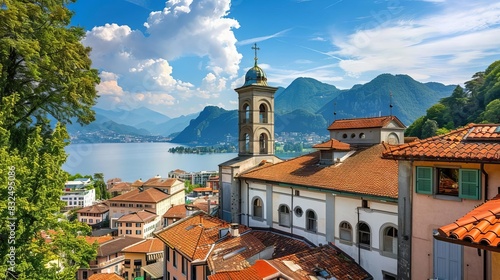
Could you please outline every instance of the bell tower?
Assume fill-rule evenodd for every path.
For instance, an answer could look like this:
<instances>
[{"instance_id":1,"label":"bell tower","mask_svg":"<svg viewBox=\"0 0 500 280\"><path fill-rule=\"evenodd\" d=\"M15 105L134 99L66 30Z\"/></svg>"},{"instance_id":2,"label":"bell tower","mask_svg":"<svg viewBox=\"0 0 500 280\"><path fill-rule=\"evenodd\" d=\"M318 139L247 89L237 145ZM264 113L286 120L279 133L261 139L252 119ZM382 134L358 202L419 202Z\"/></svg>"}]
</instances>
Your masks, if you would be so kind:
<instances>
[{"instance_id":1,"label":"bell tower","mask_svg":"<svg viewBox=\"0 0 500 280\"><path fill-rule=\"evenodd\" d=\"M239 133L238 137L239 141L239 156L249 156L274 155L274 94L278 88L267 86L267 78L264 71L257 64L258 59L257 54L258 48L255 43L252 49L255 49L254 66L248 70L245 76L245 82L243 86L235 89L238 94L239 105L238 109L239 115Z\"/></svg>"}]
</instances>

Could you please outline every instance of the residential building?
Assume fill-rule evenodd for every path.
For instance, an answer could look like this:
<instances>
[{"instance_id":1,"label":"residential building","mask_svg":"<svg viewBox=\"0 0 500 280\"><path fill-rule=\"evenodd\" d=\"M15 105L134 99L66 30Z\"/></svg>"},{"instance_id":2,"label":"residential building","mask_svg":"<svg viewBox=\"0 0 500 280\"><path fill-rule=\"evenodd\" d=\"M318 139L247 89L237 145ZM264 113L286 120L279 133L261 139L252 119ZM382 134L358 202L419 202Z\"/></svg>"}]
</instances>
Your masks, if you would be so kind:
<instances>
[{"instance_id":1,"label":"residential building","mask_svg":"<svg viewBox=\"0 0 500 280\"><path fill-rule=\"evenodd\" d=\"M276 158L272 147L274 131L274 107L273 94L275 89L268 87L263 71L256 65L247 72L245 86L235 89L239 96L239 123L240 141L238 158L220 164L221 188L220 192L221 218L227 221L240 223L252 228L267 228L290 234L300 235L316 245L333 243L358 263L376 279L397 279L398 200L398 164L381 158L385 142L397 144L403 141L405 127L397 117L393 116L337 120L329 126L330 140L312 146L318 151L285 161ZM266 143L269 138L272 144Z\"/></svg>"},{"instance_id":2,"label":"residential building","mask_svg":"<svg viewBox=\"0 0 500 280\"><path fill-rule=\"evenodd\" d=\"M210 188L214 191L218 191L220 187L219 186L219 181L220 179L218 175L217 176L213 175L215 176L210 176L208 180L206 182L205 187Z\"/></svg>"},{"instance_id":3,"label":"residential building","mask_svg":"<svg viewBox=\"0 0 500 280\"><path fill-rule=\"evenodd\" d=\"M78 221L85 223L92 226L100 224L108 219L109 215L109 206L105 203L97 203L80 209L76 211Z\"/></svg>"},{"instance_id":4,"label":"residential building","mask_svg":"<svg viewBox=\"0 0 500 280\"><path fill-rule=\"evenodd\" d=\"M154 213L147 210L142 210L130 213L122 216L117 220L118 228L118 233L121 237L122 235L140 238L146 238L151 237L153 232L158 229L161 224L160 216Z\"/></svg>"},{"instance_id":5,"label":"residential building","mask_svg":"<svg viewBox=\"0 0 500 280\"><path fill-rule=\"evenodd\" d=\"M113 197L126 193L134 189L134 188L131 183L125 182L115 182L117 183L113 183L111 188L108 189L108 191L111 195Z\"/></svg>"},{"instance_id":6,"label":"residential building","mask_svg":"<svg viewBox=\"0 0 500 280\"><path fill-rule=\"evenodd\" d=\"M490 252L478 252L477 248L446 242L434 237L441 226L454 223L457 218L465 215L477 205L494 197L498 192L497 188L500 184L500 129L498 124L471 124L445 134L396 146L388 145L384 157L398 162L399 176L399 214L398 275L400 279L487 279L488 261L493 258ZM456 238L462 237L459 233ZM483 241L488 243L490 239Z\"/></svg>"},{"instance_id":7,"label":"residential building","mask_svg":"<svg viewBox=\"0 0 500 280\"><path fill-rule=\"evenodd\" d=\"M110 228L117 228L117 220L123 215L143 210L147 210L154 213L161 218L172 205L184 204L185 196L184 186L182 182L176 179L153 178L144 183L140 186L131 191L108 200L110 207ZM158 219L157 228L162 226L162 219Z\"/></svg>"},{"instance_id":8,"label":"residential building","mask_svg":"<svg viewBox=\"0 0 500 280\"><path fill-rule=\"evenodd\" d=\"M125 280L133 280L138 277L145 277L142 279L146 279L144 273L142 269L145 266L150 265L157 262L163 263L163 259L164 243L160 240L156 238L149 238L142 241L122 249L122 253L124 253L124 265L122 277L123 276Z\"/></svg>"},{"instance_id":9,"label":"residential building","mask_svg":"<svg viewBox=\"0 0 500 280\"><path fill-rule=\"evenodd\" d=\"M89 263L89 268L80 268L77 273L77 280L87 280L91 275L99 273L109 273L121 275L122 273L124 259L124 255L121 251L126 247L144 240L140 238L128 237L124 236L115 238L107 236L108 237L86 237L87 242L91 244L95 242L99 243L96 259Z\"/></svg>"},{"instance_id":10,"label":"residential building","mask_svg":"<svg viewBox=\"0 0 500 280\"><path fill-rule=\"evenodd\" d=\"M485 279L500 279L500 213L500 194L497 194L494 198L478 206L462 217L450 224L440 227L434 237L435 239L477 249L479 253L484 253L484 263Z\"/></svg>"},{"instance_id":11,"label":"residential building","mask_svg":"<svg viewBox=\"0 0 500 280\"><path fill-rule=\"evenodd\" d=\"M171 171L168 173L168 177L171 178L176 178L180 179L184 181L189 181L192 185L196 185L205 186L210 179L210 178L218 175L218 171L205 171L191 172L187 172L183 170L176 169L176 170Z\"/></svg>"},{"instance_id":12,"label":"residential building","mask_svg":"<svg viewBox=\"0 0 500 280\"><path fill-rule=\"evenodd\" d=\"M60 199L66 203L65 209L67 210L75 208L80 208L92 205L95 200L95 190L92 185L91 179L87 178L81 178L71 181L67 181L64 186L63 193Z\"/></svg>"},{"instance_id":13,"label":"residential building","mask_svg":"<svg viewBox=\"0 0 500 280\"><path fill-rule=\"evenodd\" d=\"M164 221L163 222L164 227L166 227L174 223L179 220L180 220L186 217L187 215L186 205L184 204L179 204L181 205L176 205L169 208L163 216Z\"/></svg>"}]
</instances>

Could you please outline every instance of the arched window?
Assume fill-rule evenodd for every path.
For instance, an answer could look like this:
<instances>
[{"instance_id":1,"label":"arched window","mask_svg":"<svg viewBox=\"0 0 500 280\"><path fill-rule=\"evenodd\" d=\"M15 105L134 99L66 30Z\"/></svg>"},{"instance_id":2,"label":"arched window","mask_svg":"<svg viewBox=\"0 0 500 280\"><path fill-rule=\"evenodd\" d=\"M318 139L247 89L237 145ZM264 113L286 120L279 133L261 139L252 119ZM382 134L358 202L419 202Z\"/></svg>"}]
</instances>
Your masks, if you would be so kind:
<instances>
[{"instance_id":1,"label":"arched window","mask_svg":"<svg viewBox=\"0 0 500 280\"><path fill-rule=\"evenodd\" d=\"M248 133L245 133L244 136L245 142L245 146L244 148L246 153L250 152L250 138Z\"/></svg>"},{"instance_id":2,"label":"arched window","mask_svg":"<svg viewBox=\"0 0 500 280\"><path fill-rule=\"evenodd\" d=\"M388 226L383 229L383 241L382 239L383 245L383 252L385 252L393 255L397 255L398 239L397 241L398 231L396 228L392 226Z\"/></svg>"},{"instance_id":3,"label":"arched window","mask_svg":"<svg viewBox=\"0 0 500 280\"><path fill-rule=\"evenodd\" d=\"M263 204L262 200L258 197L254 199L253 204L253 215L254 217L263 218Z\"/></svg>"},{"instance_id":4,"label":"arched window","mask_svg":"<svg viewBox=\"0 0 500 280\"><path fill-rule=\"evenodd\" d=\"M344 221L340 223L339 230L339 234L340 240L350 242L352 242L352 227L348 222Z\"/></svg>"},{"instance_id":5,"label":"arched window","mask_svg":"<svg viewBox=\"0 0 500 280\"><path fill-rule=\"evenodd\" d=\"M249 123L250 121L250 106L248 104L244 104L243 106L244 116L244 121L242 122L246 123Z\"/></svg>"},{"instance_id":6,"label":"arched window","mask_svg":"<svg viewBox=\"0 0 500 280\"><path fill-rule=\"evenodd\" d=\"M263 104L262 103L259 107L259 119L260 123L268 123L267 113L267 109L265 105Z\"/></svg>"},{"instance_id":7,"label":"arched window","mask_svg":"<svg viewBox=\"0 0 500 280\"><path fill-rule=\"evenodd\" d=\"M290 227L291 221L290 208L286 205L280 205L278 210L279 212L279 225L282 226L286 227Z\"/></svg>"},{"instance_id":8,"label":"arched window","mask_svg":"<svg viewBox=\"0 0 500 280\"><path fill-rule=\"evenodd\" d=\"M306 217L307 219L306 224L306 228L308 231L317 232L317 217L315 212L311 210L307 210L306 213Z\"/></svg>"},{"instance_id":9,"label":"arched window","mask_svg":"<svg viewBox=\"0 0 500 280\"><path fill-rule=\"evenodd\" d=\"M263 133L259 135L259 141L260 153L263 154L267 154L267 135Z\"/></svg>"},{"instance_id":10,"label":"arched window","mask_svg":"<svg viewBox=\"0 0 500 280\"><path fill-rule=\"evenodd\" d=\"M360 222L358 225L358 242L360 247L366 249L370 249L371 245L371 237L370 230L369 226L365 223L364 222Z\"/></svg>"},{"instance_id":11,"label":"arched window","mask_svg":"<svg viewBox=\"0 0 500 280\"><path fill-rule=\"evenodd\" d=\"M390 133L387 138L387 142L394 145L399 143L399 137L394 133Z\"/></svg>"}]
</instances>

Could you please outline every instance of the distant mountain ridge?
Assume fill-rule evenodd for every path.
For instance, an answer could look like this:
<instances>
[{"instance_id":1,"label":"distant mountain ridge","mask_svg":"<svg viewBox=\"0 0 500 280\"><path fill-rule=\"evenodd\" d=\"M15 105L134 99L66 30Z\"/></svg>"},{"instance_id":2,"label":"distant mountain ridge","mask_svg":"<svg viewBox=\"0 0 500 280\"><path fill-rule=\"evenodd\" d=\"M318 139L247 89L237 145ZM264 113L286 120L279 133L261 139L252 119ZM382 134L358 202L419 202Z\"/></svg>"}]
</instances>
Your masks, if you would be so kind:
<instances>
[{"instance_id":1,"label":"distant mountain ridge","mask_svg":"<svg viewBox=\"0 0 500 280\"><path fill-rule=\"evenodd\" d=\"M392 114L398 117L404 124L409 125L416 119L425 114L427 109L442 98L450 96L456 85L445 85L438 83L421 83L406 75L381 74L371 81L362 85L356 85L348 90L340 90L333 86L323 83L311 78L299 78L295 80L275 98L275 133L291 132L327 134L327 126L335 119L378 116ZM221 108L211 106L204 109L197 119L191 121L190 125L175 138L171 142L187 144L199 144L210 145L226 141L227 135L237 136L238 121L236 110L228 111Z\"/></svg>"}]
</instances>

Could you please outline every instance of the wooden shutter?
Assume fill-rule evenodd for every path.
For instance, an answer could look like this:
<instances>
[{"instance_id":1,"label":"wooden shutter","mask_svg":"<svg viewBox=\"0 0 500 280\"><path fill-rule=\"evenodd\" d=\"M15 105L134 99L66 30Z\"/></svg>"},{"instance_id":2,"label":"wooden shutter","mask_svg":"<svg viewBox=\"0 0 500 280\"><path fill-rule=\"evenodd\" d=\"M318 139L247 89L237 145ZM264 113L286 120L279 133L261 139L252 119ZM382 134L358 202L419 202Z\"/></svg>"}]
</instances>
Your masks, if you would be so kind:
<instances>
[{"instance_id":1,"label":"wooden shutter","mask_svg":"<svg viewBox=\"0 0 500 280\"><path fill-rule=\"evenodd\" d=\"M481 192L480 183L480 175L479 170L469 169L460 169L459 178L459 198L479 200Z\"/></svg>"},{"instance_id":2,"label":"wooden shutter","mask_svg":"<svg viewBox=\"0 0 500 280\"><path fill-rule=\"evenodd\" d=\"M416 167L416 191L417 193L428 194L433 194L432 177L433 170L432 167Z\"/></svg>"}]
</instances>

